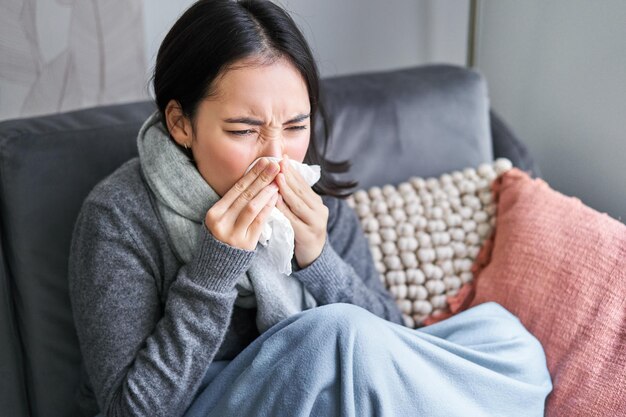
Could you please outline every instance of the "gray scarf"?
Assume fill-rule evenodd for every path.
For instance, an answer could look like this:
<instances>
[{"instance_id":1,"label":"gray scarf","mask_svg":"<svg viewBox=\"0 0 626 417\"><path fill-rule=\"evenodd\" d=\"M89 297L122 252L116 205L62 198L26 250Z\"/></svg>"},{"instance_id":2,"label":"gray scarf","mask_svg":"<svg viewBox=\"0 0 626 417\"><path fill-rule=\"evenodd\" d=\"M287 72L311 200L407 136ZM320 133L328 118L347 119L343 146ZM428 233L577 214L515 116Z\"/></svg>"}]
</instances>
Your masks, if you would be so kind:
<instances>
[{"instance_id":1,"label":"gray scarf","mask_svg":"<svg viewBox=\"0 0 626 417\"><path fill-rule=\"evenodd\" d=\"M155 111L144 123L139 132L137 142L141 167L151 191L156 197L159 213L163 221L176 253L180 260L187 263L192 259L203 232L203 222L208 210L221 198L203 178L190 160L173 142L161 124L159 113ZM285 274L278 271L270 256L267 247L258 244L253 262L247 272L240 277L236 285L238 295L235 304L245 308L257 307L256 322L258 330L262 333L278 322L292 315L317 305L316 301L297 278Z\"/></svg>"}]
</instances>

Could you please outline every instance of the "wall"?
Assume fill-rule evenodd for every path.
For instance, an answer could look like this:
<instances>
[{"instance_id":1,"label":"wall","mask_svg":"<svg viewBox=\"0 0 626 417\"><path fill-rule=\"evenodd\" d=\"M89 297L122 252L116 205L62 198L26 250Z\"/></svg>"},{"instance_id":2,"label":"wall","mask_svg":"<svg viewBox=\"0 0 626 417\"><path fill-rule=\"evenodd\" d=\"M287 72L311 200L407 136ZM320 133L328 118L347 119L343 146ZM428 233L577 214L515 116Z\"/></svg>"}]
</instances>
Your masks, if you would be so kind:
<instances>
[{"instance_id":1,"label":"wall","mask_svg":"<svg viewBox=\"0 0 626 417\"><path fill-rule=\"evenodd\" d=\"M150 94L149 79L160 42L180 14L191 4L194 0L87 0L71 2L64 0L3 0L0 5L0 120L4 119L65 111L98 105L118 103L147 99ZM290 11L307 38L319 63L322 76L399 68L431 62L450 62L462 65L465 61L468 0L396 0L389 2L374 0L275 0Z\"/></svg>"},{"instance_id":2,"label":"wall","mask_svg":"<svg viewBox=\"0 0 626 417\"><path fill-rule=\"evenodd\" d=\"M142 0L93 0L89 1L35 0L1 0L0 5L0 119L58 112L104 104L120 103L134 100L145 95L144 85L145 62L142 11Z\"/></svg>"},{"instance_id":3,"label":"wall","mask_svg":"<svg viewBox=\"0 0 626 417\"><path fill-rule=\"evenodd\" d=\"M272 0L288 11L305 36L313 52L323 77L369 71L384 70L437 62L465 65L469 6L469 0L396 0L389 2L374 0ZM152 65L161 41L178 16L194 0L153 0L145 3L145 13L147 48L146 60Z\"/></svg>"},{"instance_id":4,"label":"wall","mask_svg":"<svg viewBox=\"0 0 626 417\"><path fill-rule=\"evenodd\" d=\"M480 1L477 63L479 69L487 76L492 104L528 146L539 164L544 178L554 188L567 195L574 195L590 206L626 222L626 2L619 0L604 0L600 2L589 0L527 0L523 2L512 0Z\"/></svg>"},{"instance_id":5,"label":"wall","mask_svg":"<svg viewBox=\"0 0 626 417\"><path fill-rule=\"evenodd\" d=\"M385 70L436 62L444 62L464 65L466 61L466 51L469 0L427 0L417 1L399 0L391 1L369 0L274 0L288 10L305 35L316 56L322 76L330 76L361 72Z\"/></svg>"}]
</instances>

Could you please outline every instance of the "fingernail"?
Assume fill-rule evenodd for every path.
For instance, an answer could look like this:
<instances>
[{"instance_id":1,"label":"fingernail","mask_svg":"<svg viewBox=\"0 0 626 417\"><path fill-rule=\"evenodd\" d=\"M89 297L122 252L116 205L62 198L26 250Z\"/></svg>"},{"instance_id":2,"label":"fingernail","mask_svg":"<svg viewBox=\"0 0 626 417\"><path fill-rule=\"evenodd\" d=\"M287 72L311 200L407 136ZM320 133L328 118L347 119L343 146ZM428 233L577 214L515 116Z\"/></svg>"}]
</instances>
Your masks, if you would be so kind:
<instances>
[{"instance_id":1,"label":"fingernail","mask_svg":"<svg viewBox=\"0 0 626 417\"><path fill-rule=\"evenodd\" d=\"M267 168L267 172L271 174L272 174L278 171L276 164L272 163L270 163L270 164Z\"/></svg>"},{"instance_id":2,"label":"fingernail","mask_svg":"<svg viewBox=\"0 0 626 417\"><path fill-rule=\"evenodd\" d=\"M263 159L261 159L257 161L256 165L261 168L264 169L267 165L267 160Z\"/></svg>"}]
</instances>

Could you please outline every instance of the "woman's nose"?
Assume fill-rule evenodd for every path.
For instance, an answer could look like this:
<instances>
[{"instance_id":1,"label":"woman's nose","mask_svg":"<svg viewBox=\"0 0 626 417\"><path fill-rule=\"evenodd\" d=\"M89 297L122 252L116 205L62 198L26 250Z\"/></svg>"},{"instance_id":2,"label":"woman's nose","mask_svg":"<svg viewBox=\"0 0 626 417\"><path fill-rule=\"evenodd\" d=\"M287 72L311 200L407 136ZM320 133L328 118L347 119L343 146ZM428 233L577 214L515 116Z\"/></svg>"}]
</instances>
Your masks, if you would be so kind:
<instances>
[{"instance_id":1,"label":"woman's nose","mask_svg":"<svg viewBox=\"0 0 626 417\"><path fill-rule=\"evenodd\" d=\"M284 141L281 134L279 133L273 135L269 138L266 138L263 148L262 152L263 156L282 158L284 151Z\"/></svg>"}]
</instances>

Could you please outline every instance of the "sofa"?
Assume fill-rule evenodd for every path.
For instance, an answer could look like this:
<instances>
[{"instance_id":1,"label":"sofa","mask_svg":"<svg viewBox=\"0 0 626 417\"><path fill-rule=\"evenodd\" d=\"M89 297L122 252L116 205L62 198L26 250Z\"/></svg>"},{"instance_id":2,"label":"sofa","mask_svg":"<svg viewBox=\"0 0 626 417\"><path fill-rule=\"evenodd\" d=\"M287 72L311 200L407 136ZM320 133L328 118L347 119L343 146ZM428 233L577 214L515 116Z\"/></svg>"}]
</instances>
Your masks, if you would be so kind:
<instances>
[{"instance_id":1,"label":"sofa","mask_svg":"<svg viewBox=\"0 0 626 417\"><path fill-rule=\"evenodd\" d=\"M85 197L94 186L123 163L137 155L136 134L141 124L156 107L151 101L105 106L58 114L4 121L0 123L0 382L0 414L15 417L61 417L77 415L74 403L81 367L81 354L74 327L67 285L67 261L74 221ZM398 183L413 175L429 177L506 157L518 168L538 177L540 173L528 150L490 107L485 79L475 70L449 65L429 65L403 69L326 78L322 80L322 97L333 133L328 152L336 160L350 159L353 168L345 178L359 180L359 188Z\"/></svg>"}]
</instances>

